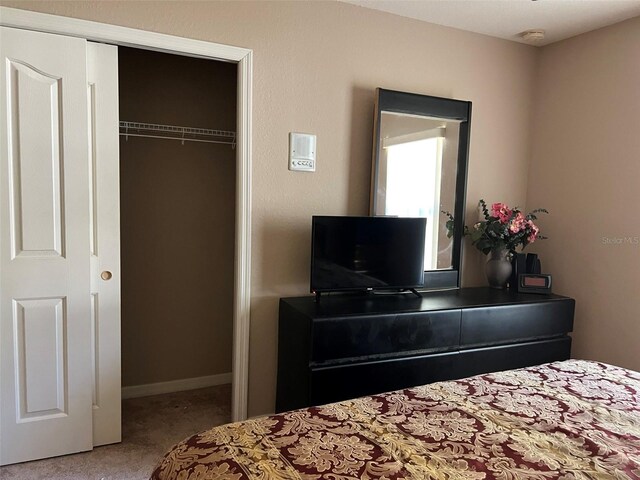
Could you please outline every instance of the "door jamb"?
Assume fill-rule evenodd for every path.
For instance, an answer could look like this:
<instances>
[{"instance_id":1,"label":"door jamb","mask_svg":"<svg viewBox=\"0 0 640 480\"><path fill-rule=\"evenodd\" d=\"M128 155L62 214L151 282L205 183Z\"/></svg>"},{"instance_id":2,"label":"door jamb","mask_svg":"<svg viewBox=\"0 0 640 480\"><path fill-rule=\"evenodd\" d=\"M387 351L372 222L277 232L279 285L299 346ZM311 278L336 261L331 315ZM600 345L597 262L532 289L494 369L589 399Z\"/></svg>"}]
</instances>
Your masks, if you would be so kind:
<instances>
[{"instance_id":1,"label":"door jamb","mask_svg":"<svg viewBox=\"0 0 640 480\"><path fill-rule=\"evenodd\" d=\"M232 421L247 419L248 394L251 249L251 212L252 116L252 50L244 48L191 39L96 22L5 7L0 7L0 25L10 27L82 38L87 40L209 59L235 62L238 66L237 87L237 163L236 186L235 269L233 315L232 405Z\"/></svg>"}]
</instances>

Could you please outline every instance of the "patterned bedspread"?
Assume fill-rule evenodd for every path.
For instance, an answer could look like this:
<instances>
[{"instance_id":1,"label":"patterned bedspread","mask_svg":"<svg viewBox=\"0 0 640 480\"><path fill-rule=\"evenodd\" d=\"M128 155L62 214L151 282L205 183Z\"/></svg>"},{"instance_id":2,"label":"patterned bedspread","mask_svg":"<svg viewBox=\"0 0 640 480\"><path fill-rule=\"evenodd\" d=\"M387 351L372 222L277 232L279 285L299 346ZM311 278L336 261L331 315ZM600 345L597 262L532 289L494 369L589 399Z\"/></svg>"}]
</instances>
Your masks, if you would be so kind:
<instances>
[{"instance_id":1,"label":"patterned bedspread","mask_svg":"<svg viewBox=\"0 0 640 480\"><path fill-rule=\"evenodd\" d=\"M536 367L478 376L456 381L449 381L216 427L185 440L168 453L152 475L153 480L256 479L344 480L351 479L498 479L503 480L640 479L640 373L600 363L570 360Z\"/></svg>"}]
</instances>

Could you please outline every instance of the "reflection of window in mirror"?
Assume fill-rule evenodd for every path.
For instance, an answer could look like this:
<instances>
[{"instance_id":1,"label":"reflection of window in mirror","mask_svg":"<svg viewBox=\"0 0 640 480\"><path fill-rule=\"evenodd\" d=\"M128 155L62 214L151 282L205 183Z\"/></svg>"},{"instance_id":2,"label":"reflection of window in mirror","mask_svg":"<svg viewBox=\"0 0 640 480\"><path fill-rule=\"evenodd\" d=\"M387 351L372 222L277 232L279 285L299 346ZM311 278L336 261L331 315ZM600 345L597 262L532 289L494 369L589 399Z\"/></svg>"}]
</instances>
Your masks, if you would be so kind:
<instances>
[{"instance_id":1,"label":"reflection of window in mirror","mask_svg":"<svg viewBox=\"0 0 640 480\"><path fill-rule=\"evenodd\" d=\"M427 217L427 222L425 241L424 269L428 270L437 268L438 225L439 221L440 175L442 159L442 137L438 137L405 141L400 138L389 140L383 148L387 149L387 161L386 190L387 198L384 215L390 215L404 217ZM402 142L396 144L393 140Z\"/></svg>"}]
</instances>

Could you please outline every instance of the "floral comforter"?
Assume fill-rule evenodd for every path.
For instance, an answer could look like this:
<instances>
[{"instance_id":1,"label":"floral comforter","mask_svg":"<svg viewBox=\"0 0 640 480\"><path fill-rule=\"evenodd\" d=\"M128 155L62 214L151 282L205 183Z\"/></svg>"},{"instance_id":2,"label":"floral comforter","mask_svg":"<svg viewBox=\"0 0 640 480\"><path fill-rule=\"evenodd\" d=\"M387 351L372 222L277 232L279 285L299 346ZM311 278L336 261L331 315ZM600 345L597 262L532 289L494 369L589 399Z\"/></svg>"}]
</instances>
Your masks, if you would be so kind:
<instances>
[{"instance_id":1,"label":"floral comforter","mask_svg":"<svg viewBox=\"0 0 640 480\"><path fill-rule=\"evenodd\" d=\"M640 479L640 373L596 362L570 360L540 366L439 383L220 426L186 439L168 453L152 475L152 480L257 479L343 480L352 479L498 479L503 480Z\"/></svg>"}]
</instances>

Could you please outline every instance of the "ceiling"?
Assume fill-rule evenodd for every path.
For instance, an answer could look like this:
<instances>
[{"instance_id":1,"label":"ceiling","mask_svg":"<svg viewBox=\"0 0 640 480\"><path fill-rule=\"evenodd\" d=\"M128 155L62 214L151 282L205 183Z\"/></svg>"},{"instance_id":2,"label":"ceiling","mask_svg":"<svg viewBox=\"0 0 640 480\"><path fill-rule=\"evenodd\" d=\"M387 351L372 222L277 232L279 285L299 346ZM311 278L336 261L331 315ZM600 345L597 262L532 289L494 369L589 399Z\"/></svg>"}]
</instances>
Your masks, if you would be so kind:
<instances>
[{"instance_id":1,"label":"ceiling","mask_svg":"<svg viewBox=\"0 0 640 480\"><path fill-rule=\"evenodd\" d=\"M345 2L427 22L492 36L514 41L542 46L609 25L640 15L640 0L340 0ZM523 32L533 29L543 29L546 33L543 40L535 42L525 41L522 36Z\"/></svg>"}]
</instances>

